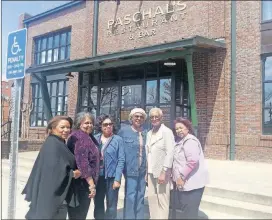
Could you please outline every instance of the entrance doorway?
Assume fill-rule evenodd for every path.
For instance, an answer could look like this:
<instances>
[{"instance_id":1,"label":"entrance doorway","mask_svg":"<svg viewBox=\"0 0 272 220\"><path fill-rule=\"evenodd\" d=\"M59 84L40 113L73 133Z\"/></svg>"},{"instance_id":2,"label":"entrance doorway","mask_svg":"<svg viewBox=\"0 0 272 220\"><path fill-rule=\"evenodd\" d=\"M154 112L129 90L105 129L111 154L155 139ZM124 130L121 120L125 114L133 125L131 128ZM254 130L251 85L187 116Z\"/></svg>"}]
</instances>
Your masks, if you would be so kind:
<instances>
[{"instance_id":1,"label":"entrance doorway","mask_svg":"<svg viewBox=\"0 0 272 220\"><path fill-rule=\"evenodd\" d=\"M102 114L108 114L113 117L118 128L125 126L129 126L129 114L131 110L136 107L140 107L146 110L147 114L154 107L158 107L162 109L164 117L163 120L167 126L172 127L173 120L178 116L189 117L188 89L187 74L185 63L183 60L175 60L175 66L166 66L164 61L136 66L102 70L90 73L81 73L79 83L79 94L78 111L89 111L95 116ZM149 121L147 121L146 126L149 127Z\"/></svg>"}]
</instances>

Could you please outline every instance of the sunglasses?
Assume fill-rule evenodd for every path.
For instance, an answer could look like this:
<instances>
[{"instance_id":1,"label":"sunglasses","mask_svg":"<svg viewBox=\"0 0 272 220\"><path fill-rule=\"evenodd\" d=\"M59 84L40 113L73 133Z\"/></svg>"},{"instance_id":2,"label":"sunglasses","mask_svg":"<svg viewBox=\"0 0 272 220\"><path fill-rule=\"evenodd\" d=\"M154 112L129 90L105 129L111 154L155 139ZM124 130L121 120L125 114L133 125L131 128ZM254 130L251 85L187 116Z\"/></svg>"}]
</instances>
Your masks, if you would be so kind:
<instances>
[{"instance_id":1,"label":"sunglasses","mask_svg":"<svg viewBox=\"0 0 272 220\"><path fill-rule=\"evenodd\" d=\"M112 123L103 123L102 126L105 127L112 126L114 124Z\"/></svg>"}]
</instances>

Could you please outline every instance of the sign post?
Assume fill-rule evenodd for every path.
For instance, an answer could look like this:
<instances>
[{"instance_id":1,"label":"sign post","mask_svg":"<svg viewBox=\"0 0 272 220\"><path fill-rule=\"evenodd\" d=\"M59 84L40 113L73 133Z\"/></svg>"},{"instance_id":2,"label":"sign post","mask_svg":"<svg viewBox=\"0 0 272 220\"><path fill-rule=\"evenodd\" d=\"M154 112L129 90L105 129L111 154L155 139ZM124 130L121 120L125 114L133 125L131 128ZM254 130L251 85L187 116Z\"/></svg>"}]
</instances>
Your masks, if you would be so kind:
<instances>
[{"instance_id":1,"label":"sign post","mask_svg":"<svg viewBox=\"0 0 272 220\"><path fill-rule=\"evenodd\" d=\"M9 187L8 210L8 219L15 219L16 202L17 182L16 176L17 178L18 151L19 131L20 109L21 91L22 85L22 81L25 75L26 40L27 38L27 29L22 29L17 31L9 33L8 38L7 56L6 77L7 80L16 80L15 87L15 92L13 92L13 105L14 107L12 112L11 143L11 147L9 159L10 172L9 181Z\"/></svg>"}]
</instances>

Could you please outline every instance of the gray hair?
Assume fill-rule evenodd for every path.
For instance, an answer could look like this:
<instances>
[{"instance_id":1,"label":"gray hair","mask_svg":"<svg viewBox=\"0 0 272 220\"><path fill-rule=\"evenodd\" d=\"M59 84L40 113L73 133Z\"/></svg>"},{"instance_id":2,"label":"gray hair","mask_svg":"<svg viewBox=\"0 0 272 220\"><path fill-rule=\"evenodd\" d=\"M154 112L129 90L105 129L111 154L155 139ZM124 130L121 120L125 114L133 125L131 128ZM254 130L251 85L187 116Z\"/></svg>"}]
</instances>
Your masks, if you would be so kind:
<instances>
[{"instance_id":1,"label":"gray hair","mask_svg":"<svg viewBox=\"0 0 272 220\"><path fill-rule=\"evenodd\" d=\"M87 112L80 112L76 114L74 122L74 129L79 129L82 122L85 118L90 118L94 126L95 120L95 119L93 115L91 113Z\"/></svg>"},{"instance_id":2,"label":"gray hair","mask_svg":"<svg viewBox=\"0 0 272 220\"><path fill-rule=\"evenodd\" d=\"M152 113L156 112L159 113L159 114L162 118L163 114L163 113L161 109L156 107L151 109L150 109L149 113L149 117L150 117Z\"/></svg>"}]
</instances>

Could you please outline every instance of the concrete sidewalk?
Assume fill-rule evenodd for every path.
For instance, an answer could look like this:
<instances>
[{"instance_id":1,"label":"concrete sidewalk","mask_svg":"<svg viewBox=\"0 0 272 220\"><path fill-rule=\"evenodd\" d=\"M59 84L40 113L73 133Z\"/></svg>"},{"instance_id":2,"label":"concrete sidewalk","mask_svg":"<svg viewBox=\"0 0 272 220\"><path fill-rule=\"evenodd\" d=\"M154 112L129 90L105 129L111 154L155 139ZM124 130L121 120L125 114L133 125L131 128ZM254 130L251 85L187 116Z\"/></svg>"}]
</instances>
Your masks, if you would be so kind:
<instances>
[{"instance_id":1,"label":"concrete sidewalk","mask_svg":"<svg viewBox=\"0 0 272 220\"><path fill-rule=\"evenodd\" d=\"M241 161L229 161L213 160L209 159L207 160L210 178L210 183L208 186L240 192L250 193L259 195L270 196L272 197L272 164L260 163L247 162Z\"/></svg>"},{"instance_id":2,"label":"concrete sidewalk","mask_svg":"<svg viewBox=\"0 0 272 220\"><path fill-rule=\"evenodd\" d=\"M210 219L239 219L243 218L240 213L244 212L245 218L253 218L256 210L264 209L261 214L255 216L255 218L264 218L263 213L271 214L269 210L270 210L272 198L272 164L257 163L238 161L230 161L208 160L207 161L210 177L210 183L206 188L200 208L205 215ZM16 219L23 219L28 209L28 203L24 200L24 196L20 194L26 182L38 152L25 152L19 154L18 163L17 196ZM2 218L7 219L8 195L8 180L9 168L7 160L2 160ZM124 181L122 181L122 187L119 194L118 217L122 219L122 213L124 194ZM92 201L87 219L93 219L93 203ZM146 206L146 217L148 217L148 206ZM239 197L245 197L242 199ZM266 201L263 201L263 197ZM249 204L246 202L252 202Z\"/></svg>"}]
</instances>

